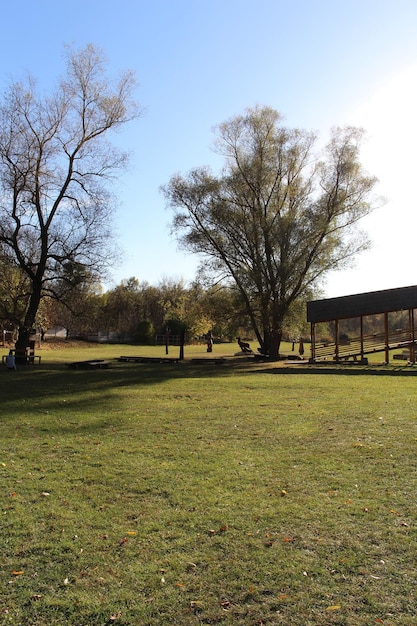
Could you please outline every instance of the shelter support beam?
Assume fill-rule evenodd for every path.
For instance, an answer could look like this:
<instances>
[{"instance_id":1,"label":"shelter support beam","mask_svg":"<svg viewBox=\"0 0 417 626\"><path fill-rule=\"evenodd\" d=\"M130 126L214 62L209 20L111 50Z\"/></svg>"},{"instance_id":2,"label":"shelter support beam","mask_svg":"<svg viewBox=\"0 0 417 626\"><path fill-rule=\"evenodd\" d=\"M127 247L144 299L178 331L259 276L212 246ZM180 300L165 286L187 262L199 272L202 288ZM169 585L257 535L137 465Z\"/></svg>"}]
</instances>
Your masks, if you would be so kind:
<instances>
[{"instance_id":1,"label":"shelter support beam","mask_svg":"<svg viewBox=\"0 0 417 626\"><path fill-rule=\"evenodd\" d=\"M316 341L315 328L315 324L311 322L311 333L310 331L311 337L311 342L310 347L311 345L311 351L310 360L311 362L315 362L315 352L316 354L315 345Z\"/></svg>"},{"instance_id":2,"label":"shelter support beam","mask_svg":"<svg viewBox=\"0 0 417 626\"><path fill-rule=\"evenodd\" d=\"M339 361L339 320L337 319L334 320L335 328L335 360L338 361Z\"/></svg>"},{"instance_id":3,"label":"shelter support beam","mask_svg":"<svg viewBox=\"0 0 417 626\"><path fill-rule=\"evenodd\" d=\"M388 364L389 362L389 335L388 316L388 312L384 312L384 323L385 343L385 363Z\"/></svg>"},{"instance_id":4,"label":"shelter support beam","mask_svg":"<svg viewBox=\"0 0 417 626\"><path fill-rule=\"evenodd\" d=\"M409 357L411 364L415 364L416 360L415 331L414 309L410 309L409 312L409 317L410 339L410 353Z\"/></svg>"}]
</instances>

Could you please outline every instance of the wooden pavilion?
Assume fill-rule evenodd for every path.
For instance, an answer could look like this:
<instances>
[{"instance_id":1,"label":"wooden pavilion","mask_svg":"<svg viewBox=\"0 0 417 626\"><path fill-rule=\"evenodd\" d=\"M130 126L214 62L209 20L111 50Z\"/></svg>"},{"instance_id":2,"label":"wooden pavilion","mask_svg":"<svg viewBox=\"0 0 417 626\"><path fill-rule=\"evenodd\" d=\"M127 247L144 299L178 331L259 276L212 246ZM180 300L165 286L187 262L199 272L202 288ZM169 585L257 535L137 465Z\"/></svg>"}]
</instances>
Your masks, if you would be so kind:
<instances>
[{"instance_id":1,"label":"wooden pavilion","mask_svg":"<svg viewBox=\"0 0 417 626\"><path fill-rule=\"evenodd\" d=\"M311 326L311 362L329 359L336 361L352 358L366 363L366 354L382 351L385 352L385 362L389 363L389 350L402 347L409 349L409 360L415 364L415 309L417 309L417 286L412 286L326 299L307 302L307 320ZM359 318L360 332L358 337L341 340L339 333L339 322L343 319ZM333 322L335 329L334 334L335 338L334 343L317 342L316 333L316 325L323 322ZM364 334L364 317L383 314L384 330L380 333ZM390 330L388 320L389 312L408 311L408 321L407 328Z\"/></svg>"}]
</instances>

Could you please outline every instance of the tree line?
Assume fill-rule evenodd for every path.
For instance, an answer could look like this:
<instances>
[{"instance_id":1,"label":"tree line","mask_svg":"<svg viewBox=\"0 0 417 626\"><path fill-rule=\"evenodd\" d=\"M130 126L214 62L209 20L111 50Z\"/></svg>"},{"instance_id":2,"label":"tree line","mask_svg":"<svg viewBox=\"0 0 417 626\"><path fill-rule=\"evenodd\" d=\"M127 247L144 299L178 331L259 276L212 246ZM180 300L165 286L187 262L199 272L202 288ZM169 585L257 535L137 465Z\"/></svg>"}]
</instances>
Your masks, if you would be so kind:
<instances>
[{"instance_id":1,"label":"tree line","mask_svg":"<svg viewBox=\"0 0 417 626\"><path fill-rule=\"evenodd\" d=\"M217 341L235 341L238 336L251 340L256 339L239 293L235 289L221 286L206 287L197 281L187 284L180 280L164 279L156 286L133 277L104 292L99 283L85 281L66 299L43 298L38 309L34 327L41 333L50 328L64 327L69 336L84 338L98 331L115 341L150 345L155 343L156 335L164 335L167 331L174 336L184 331L187 342L204 341L209 332ZM0 323L11 336L15 334L20 326L27 306L21 280L9 281L10 272L2 271L4 280L0 280ZM305 305L294 308L286 327L286 336L294 339L307 331L305 324Z\"/></svg>"}]
</instances>

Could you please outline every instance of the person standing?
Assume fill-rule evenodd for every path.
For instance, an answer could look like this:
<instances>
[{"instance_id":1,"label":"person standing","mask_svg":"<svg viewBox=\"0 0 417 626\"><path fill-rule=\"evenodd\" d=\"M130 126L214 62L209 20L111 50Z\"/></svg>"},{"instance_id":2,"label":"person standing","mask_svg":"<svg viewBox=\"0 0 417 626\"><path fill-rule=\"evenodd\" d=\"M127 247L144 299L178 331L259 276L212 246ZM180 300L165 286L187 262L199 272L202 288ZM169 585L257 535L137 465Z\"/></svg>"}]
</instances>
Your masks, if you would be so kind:
<instances>
[{"instance_id":1,"label":"person standing","mask_svg":"<svg viewBox=\"0 0 417 626\"><path fill-rule=\"evenodd\" d=\"M16 367L15 358L12 350L10 350L8 355L6 357L6 361L5 359L7 369L10 370L16 370Z\"/></svg>"}]
</instances>

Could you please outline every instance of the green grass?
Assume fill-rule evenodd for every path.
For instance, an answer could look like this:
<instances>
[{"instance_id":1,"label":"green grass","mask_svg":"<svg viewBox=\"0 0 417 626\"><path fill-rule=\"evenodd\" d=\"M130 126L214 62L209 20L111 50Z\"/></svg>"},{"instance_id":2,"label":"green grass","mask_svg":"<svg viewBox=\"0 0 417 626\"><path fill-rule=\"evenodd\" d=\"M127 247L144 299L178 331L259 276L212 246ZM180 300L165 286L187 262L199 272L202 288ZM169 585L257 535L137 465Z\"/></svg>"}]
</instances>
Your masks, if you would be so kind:
<instances>
[{"instance_id":1,"label":"green grass","mask_svg":"<svg viewBox=\"0 0 417 626\"><path fill-rule=\"evenodd\" d=\"M98 346L84 349L42 350L42 364L15 372L0 371L2 410L0 438L1 558L0 624L48 626L161 625L177 624L272 625L411 625L417 622L415 557L416 535L416 367L395 366L381 368L285 367L231 360L222 365L187 362L180 364L124 364L113 361L109 370L69 370L63 363L84 358L112 358L121 354L164 354L164 349L111 346ZM213 356L232 354L234 347L215 346ZM205 347L186 348L186 356L203 356Z\"/></svg>"}]
</instances>

